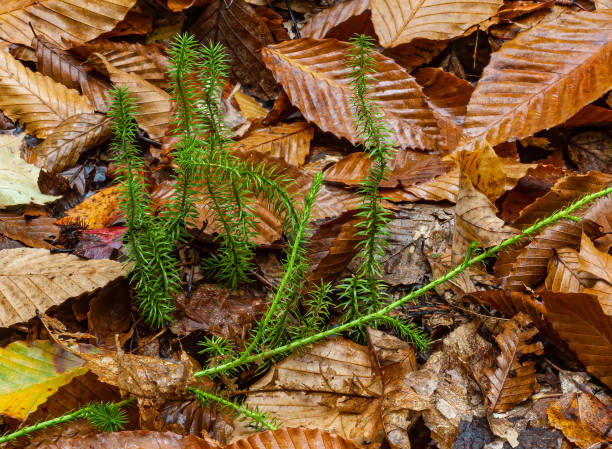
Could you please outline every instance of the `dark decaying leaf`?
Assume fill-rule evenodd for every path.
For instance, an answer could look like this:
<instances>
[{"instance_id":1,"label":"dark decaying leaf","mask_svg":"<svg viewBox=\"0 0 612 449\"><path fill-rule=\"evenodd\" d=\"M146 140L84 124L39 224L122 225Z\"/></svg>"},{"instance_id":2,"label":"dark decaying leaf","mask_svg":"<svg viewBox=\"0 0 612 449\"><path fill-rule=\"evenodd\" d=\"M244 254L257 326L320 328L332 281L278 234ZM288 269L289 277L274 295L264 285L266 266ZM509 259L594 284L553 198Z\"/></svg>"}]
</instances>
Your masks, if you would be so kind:
<instances>
[{"instance_id":1,"label":"dark decaying leaf","mask_svg":"<svg viewBox=\"0 0 612 449\"><path fill-rule=\"evenodd\" d=\"M228 52L232 80L250 87L255 95L265 100L274 100L281 90L263 63L257 51L261 48L276 42L265 21L255 13L252 7L243 0L236 0L228 10L223 0L215 0L209 4L190 30L201 42L206 43L211 41L223 43Z\"/></svg>"},{"instance_id":2,"label":"dark decaying leaf","mask_svg":"<svg viewBox=\"0 0 612 449\"><path fill-rule=\"evenodd\" d=\"M20 241L31 247L38 248L52 248L51 242L59 235L60 228L54 224L55 219L48 217L41 217L31 218L21 215L2 213L0 216L0 234L11 239Z\"/></svg>"},{"instance_id":3,"label":"dark decaying leaf","mask_svg":"<svg viewBox=\"0 0 612 449\"><path fill-rule=\"evenodd\" d=\"M88 327L89 333L96 337L93 343L98 347L111 350L116 349L116 342L118 337L119 344L122 345L131 337L130 326L132 319L131 312L132 308L129 284L125 279L113 284L112 288L108 288L98 292L90 301L87 315Z\"/></svg>"},{"instance_id":4,"label":"dark decaying leaf","mask_svg":"<svg viewBox=\"0 0 612 449\"><path fill-rule=\"evenodd\" d=\"M577 165L581 172L586 172L595 170L607 173L612 173L612 157L607 150L612 144L612 136L604 129L600 130L587 131L573 136L568 143L568 154L572 162Z\"/></svg>"},{"instance_id":5,"label":"dark decaying leaf","mask_svg":"<svg viewBox=\"0 0 612 449\"><path fill-rule=\"evenodd\" d=\"M86 230L82 231L77 246L73 252L76 255L89 259L110 259L123 245L123 237L127 229L126 227L118 226L112 228L96 229Z\"/></svg>"},{"instance_id":6,"label":"dark decaying leaf","mask_svg":"<svg viewBox=\"0 0 612 449\"><path fill-rule=\"evenodd\" d=\"M497 358L497 365L495 370L487 370L485 373L490 382L487 394L488 407L495 412L501 412L506 411L528 398L539 389L535 374L535 361L522 361L521 357L530 354L543 355L543 345L539 342L531 343L530 340L539 332L527 315L520 313L503 324L503 331L495 337L501 351Z\"/></svg>"}]
</instances>

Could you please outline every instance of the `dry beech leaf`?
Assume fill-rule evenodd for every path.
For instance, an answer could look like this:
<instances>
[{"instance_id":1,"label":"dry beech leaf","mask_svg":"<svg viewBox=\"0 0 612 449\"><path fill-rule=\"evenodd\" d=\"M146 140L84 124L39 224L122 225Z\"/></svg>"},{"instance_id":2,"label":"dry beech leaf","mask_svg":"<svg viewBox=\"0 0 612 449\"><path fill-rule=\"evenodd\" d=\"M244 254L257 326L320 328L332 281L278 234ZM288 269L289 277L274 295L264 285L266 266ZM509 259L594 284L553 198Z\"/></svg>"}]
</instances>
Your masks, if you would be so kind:
<instances>
[{"instance_id":1,"label":"dry beech leaf","mask_svg":"<svg viewBox=\"0 0 612 449\"><path fill-rule=\"evenodd\" d=\"M609 316L604 314L597 298L593 295L581 293L564 293L542 292L540 294L546 308L545 316L563 340L565 340L578 359L584 364L586 371L598 378L603 383L610 387L612 386L612 339L612 320Z\"/></svg>"},{"instance_id":2,"label":"dry beech leaf","mask_svg":"<svg viewBox=\"0 0 612 449\"><path fill-rule=\"evenodd\" d=\"M101 54L110 65L123 72L132 73L161 88L167 87L166 75L165 74L168 67L168 63L166 55L162 52L162 47L158 45L146 45L138 43L126 42L118 42L105 39L99 39L73 48L70 50L86 59L94 53ZM106 71L103 67L102 74ZM99 62L94 59L93 62Z\"/></svg>"},{"instance_id":3,"label":"dry beech leaf","mask_svg":"<svg viewBox=\"0 0 612 449\"><path fill-rule=\"evenodd\" d=\"M0 108L4 114L13 120L25 123L26 130L40 138L47 137L64 120L74 115L84 113L93 113L93 110L87 98L79 94L76 90L68 88L49 77L33 71L27 68L7 52L0 52L0 87L2 91L0 98Z\"/></svg>"},{"instance_id":4,"label":"dry beech leaf","mask_svg":"<svg viewBox=\"0 0 612 449\"><path fill-rule=\"evenodd\" d=\"M0 234L11 239L20 241L28 246L38 248L53 248L54 246L49 243L57 238L60 232L60 228L53 224L56 219L48 217L42 217L30 218L24 215L4 213L0 213Z\"/></svg>"},{"instance_id":5,"label":"dry beech leaf","mask_svg":"<svg viewBox=\"0 0 612 449\"><path fill-rule=\"evenodd\" d=\"M264 48L262 54L264 62L287 93L292 103L299 108L306 119L317 124L321 129L346 138L354 144L358 141L350 101L352 94L347 76L350 71L346 64L347 53L350 44L331 39L320 40L306 38L288 41ZM421 87L407 71L383 55L376 53L377 73L373 75L373 83L370 99L377 102L391 131L391 137L401 147L408 147L422 149L440 149L443 144L435 117Z\"/></svg>"},{"instance_id":6,"label":"dry beech leaf","mask_svg":"<svg viewBox=\"0 0 612 449\"><path fill-rule=\"evenodd\" d=\"M39 72L52 78L56 81L70 88L78 90L91 101L90 102L98 112L106 112L107 108L107 101L106 92L110 87L110 83L93 72L92 68L78 60L67 52L59 49L46 42L42 38L38 37L33 40L32 45L36 53L36 64Z\"/></svg>"},{"instance_id":7,"label":"dry beech leaf","mask_svg":"<svg viewBox=\"0 0 612 449\"><path fill-rule=\"evenodd\" d=\"M254 151L268 154L274 157L280 158L291 165L299 166L303 165L306 157L310 151L310 143L314 135L314 128L305 122L296 122L289 124L278 124L274 126L260 129L248 135L236 143L237 148L245 152Z\"/></svg>"},{"instance_id":8,"label":"dry beech leaf","mask_svg":"<svg viewBox=\"0 0 612 449\"><path fill-rule=\"evenodd\" d=\"M603 10L607 9L612 10L612 0L594 0L595 5L597 10Z\"/></svg>"},{"instance_id":9,"label":"dry beech leaf","mask_svg":"<svg viewBox=\"0 0 612 449\"><path fill-rule=\"evenodd\" d=\"M494 15L502 4L504 0L483 0L476 2L466 2L458 0L412 0L408 1L394 0L371 0L372 19L376 33L382 46L387 47L395 47L401 44L409 43L415 38L425 38L435 40L450 39L460 35L470 27L486 20Z\"/></svg>"},{"instance_id":10,"label":"dry beech leaf","mask_svg":"<svg viewBox=\"0 0 612 449\"><path fill-rule=\"evenodd\" d=\"M247 119L247 120L254 121L257 119L264 119L268 115L269 111L265 108L256 100L250 96L239 90L234 94L233 98L238 105L239 110L241 115Z\"/></svg>"},{"instance_id":11,"label":"dry beech leaf","mask_svg":"<svg viewBox=\"0 0 612 449\"><path fill-rule=\"evenodd\" d=\"M32 149L33 159L33 164L51 173L59 173L74 166L82 153L99 145L109 139L111 135L110 121L104 114L77 114L64 121L40 144Z\"/></svg>"},{"instance_id":12,"label":"dry beech leaf","mask_svg":"<svg viewBox=\"0 0 612 449\"><path fill-rule=\"evenodd\" d=\"M256 13L253 8L242 0L235 0L231 9L227 9L225 3L221 0L215 0L209 4L190 30L203 44L211 40L222 43L228 52L231 75L232 80L250 88L254 95L265 100L274 100L281 91L262 61L258 49L277 42L271 32L265 20Z\"/></svg>"},{"instance_id":13,"label":"dry beech leaf","mask_svg":"<svg viewBox=\"0 0 612 449\"><path fill-rule=\"evenodd\" d=\"M600 126L608 126L612 124L612 111L611 109L589 104L583 108L561 126L568 127Z\"/></svg>"},{"instance_id":14,"label":"dry beech leaf","mask_svg":"<svg viewBox=\"0 0 612 449\"><path fill-rule=\"evenodd\" d=\"M110 31L121 21L136 2L136 0L100 0L88 2L81 6L76 6L67 0L40 0L36 1L19 2L14 1L5 8L0 9L0 38L10 42L22 44L27 46L31 45L34 35L28 24L31 23L37 34L65 49L67 44L70 40L87 41L94 39L106 31Z\"/></svg>"},{"instance_id":15,"label":"dry beech leaf","mask_svg":"<svg viewBox=\"0 0 612 449\"><path fill-rule=\"evenodd\" d=\"M502 21L510 21L510 20L542 9L549 8L554 5L555 1L553 0L545 0L540 2L524 1L513 1L508 3L498 12L497 17Z\"/></svg>"},{"instance_id":16,"label":"dry beech leaf","mask_svg":"<svg viewBox=\"0 0 612 449\"><path fill-rule=\"evenodd\" d=\"M564 122L590 103L599 98L612 87L612 72L608 62L612 56L612 11L595 13L583 12L562 15L554 20L541 23L504 44L501 50L493 53L471 98L464 126L462 144L477 147L487 141L492 145L530 136L536 132Z\"/></svg>"},{"instance_id":17,"label":"dry beech leaf","mask_svg":"<svg viewBox=\"0 0 612 449\"><path fill-rule=\"evenodd\" d=\"M410 72L422 65L430 62L446 48L448 41L444 40L438 40L422 39L418 38L413 40L408 44L403 44L396 47L383 50L382 54L391 58L398 64Z\"/></svg>"},{"instance_id":18,"label":"dry beech leaf","mask_svg":"<svg viewBox=\"0 0 612 449\"><path fill-rule=\"evenodd\" d=\"M583 231L581 241L578 266L577 268L579 281L586 285L582 292L595 295L598 299L604 313L609 316L612 316L612 256L607 252L603 252L597 249L590 238ZM566 292L572 292L571 290Z\"/></svg>"},{"instance_id":19,"label":"dry beech leaf","mask_svg":"<svg viewBox=\"0 0 612 449\"><path fill-rule=\"evenodd\" d=\"M579 392L568 392L549 406L547 413L550 424L561 431L567 439L582 449L587 449L591 447L598 447L598 443L606 444L612 442L612 429L610 425L612 421L612 411L591 393L581 391Z\"/></svg>"},{"instance_id":20,"label":"dry beech leaf","mask_svg":"<svg viewBox=\"0 0 612 449\"><path fill-rule=\"evenodd\" d=\"M500 159L491 146L486 144L472 152L464 151L458 151L452 155L454 159L464 175L468 177L475 188L487 196L491 201L495 201L506 189L506 183L507 177ZM526 165L518 164L524 171L517 177L520 178L525 175L529 167ZM510 188L514 187L513 184Z\"/></svg>"},{"instance_id":21,"label":"dry beech leaf","mask_svg":"<svg viewBox=\"0 0 612 449\"><path fill-rule=\"evenodd\" d=\"M201 331L221 337L241 341L246 341L250 329L254 321L266 308L265 300L246 290L235 291L212 284L201 284L194 288L189 297L182 293L176 300L177 317L170 327L173 332L180 336L185 336L195 331Z\"/></svg>"},{"instance_id":22,"label":"dry beech leaf","mask_svg":"<svg viewBox=\"0 0 612 449\"><path fill-rule=\"evenodd\" d=\"M164 135L167 126L171 117L171 96L161 89L135 74L125 72L116 68L109 63L104 56L98 53L93 53L90 59L103 66L110 78L113 84L127 88L136 106L136 112L133 116L137 122L149 135L153 139L161 139Z\"/></svg>"},{"instance_id":23,"label":"dry beech leaf","mask_svg":"<svg viewBox=\"0 0 612 449\"><path fill-rule=\"evenodd\" d=\"M362 34L373 35L374 30L371 21L370 0L347 0L349 1L340 2L331 7L324 10L319 13L312 16L300 31L302 36L308 38L320 39L325 38L335 38L342 41L347 41L353 34Z\"/></svg>"},{"instance_id":24,"label":"dry beech leaf","mask_svg":"<svg viewBox=\"0 0 612 449\"><path fill-rule=\"evenodd\" d=\"M212 443L212 440L199 438L193 435L185 436L179 435L172 432L156 432L139 430L137 431L127 431L108 433L99 433L94 435L67 439L63 439L55 443L39 446L39 449L83 449L102 448L125 449L212 449L220 449L220 446Z\"/></svg>"},{"instance_id":25,"label":"dry beech leaf","mask_svg":"<svg viewBox=\"0 0 612 449\"><path fill-rule=\"evenodd\" d=\"M578 276L579 260L579 253L570 248L559 248L554 251L554 257L550 259L547 276L545 280L545 289L555 292L578 293L582 291L583 287Z\"/></svg>"},{"instance_id":26,"label":"dry beech leaf","mask_svg":"<svg viewBox=\"0 0 612 449\"><path fill-rule=\"evenodd\" d=\"M459 192L459 183L460 173L459 168L455 168L442 175L436 177L429 181L403 188L398 194L397 200L402 201L408 201L415 202L420 200L435 201L447 201L455 203ZM388 197L393 200L393 196L387 194Z\"/></svg>"},{"instance_id":27,"label":"dry beech leaf","mask_svg":"<svg viewBox=\"0 0 612 449\"><path fill-rule=\"evenodd\" d=\"M495 412L503 412L509 410L519 403L527 399L534 393L538 391L539 387L535 374L535 361L520 361L521 357L530 354L543 355L543 346L541 342L530 343L529 341L538 333L538 329L533 326L533 322L525 314L519 313L503 324L503 331L495 337L501 351L497 358L496 370L487 370L485 374L490 382L487 394L488 407Z\"/></svg>"},{"instance_id":28,"label":"dry beech leaf","mask_svg":"<svg viewBox=\"0 0 612 449\"><path fill-rule=\"evenodd\" d=\"M101 229L109 227L122 216L119 205L120 185L113 185L97 192L87 198L76 206L66 212L66 216L56 220L55 224L67 226L71 224L90 229Z\"/></svg>"},{"instance_id":29,"label":"dry beech leaf","mask_svg":"<svg viewBox=\"0 0 612 449\"><path fill-rule=\"evenodd\" d=\"M341 436L318 429L290 428L282 428L275 431L260 432L227 445L224 449L258 449L267 448L290 449L359 449L356 445Z\"/></svg>"},{"instance_id":30,"label":"dry beech leaf","mask_svg":"<svg viewBox=\"0 0 612 449\"><path fill-rule=\"evenodd\" d=\"M336 432L342 437L361 445L367 442L377 444L382 438L380 412L381 380L371 362L368 348L342 338L324 340L314 345L306 352L293 354L284 360L272 366L266 375L250 387L247 394L246 404L269 413L287 426L299 426ZM233 439L253 432L243 423L235 422L236 428Z\"/></svg>"},{"instance_id":31,"label":"dry beech leaf","mask_svg":"<svg viewBox=\"0 0 612 449\"><path fill-rule=\"evenodd\" d=\"M418 83L423 87L423 91L431 103L433 103L436 107L433 111L435 117L437 118L441 133L446 141L446 147L452 151L456 148L461 136L463 122L467 111L467 105L474 88L469 82L461 79L451 73L446 72L438 68L430 67L417 69L413 74Z\"/></svg>"},{"instance_id":32,"label":"dry beech leaf","mask_svg":"<svg viewBox=\"0 0 612 449\"><path fill-rule=\"evenodd\" d=\"M5 327L18 323L27 321L36 316L36 311L46 312L51 307L60 305L69 299L78 297L104 287L112 281L127 274L126 269L118 262L107 260L84 260L72 255L59 253L54 254L45 249L21 248L0 251L0 284L2 293L0 295L0 326Z\"/></svg>"},{"instance_id":33,"label":"dry beech leaf","mask_svg":"<svg viewBox=\"0 0 612 449\"><path fill-rule=\"evenodd\" d=\"M455 229L453 237L452 254L452 263L459 263L465 255L470 244L476 240L483 248L490 248L515 235L520 231L504 224L504 221L496 216L497 209L484 194L476 190L466 175L460 178L461 184L455 210Z\"/></svg>"}]
</instances>

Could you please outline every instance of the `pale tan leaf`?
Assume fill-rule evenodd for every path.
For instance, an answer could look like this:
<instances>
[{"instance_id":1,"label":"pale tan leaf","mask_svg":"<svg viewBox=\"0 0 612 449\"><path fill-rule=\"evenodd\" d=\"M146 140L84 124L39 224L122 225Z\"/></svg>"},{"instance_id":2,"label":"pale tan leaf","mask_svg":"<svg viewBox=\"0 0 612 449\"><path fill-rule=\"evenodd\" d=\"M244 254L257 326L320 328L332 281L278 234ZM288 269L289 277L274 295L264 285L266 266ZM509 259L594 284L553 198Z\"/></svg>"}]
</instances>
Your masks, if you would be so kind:
<instances>
[{"instance_id":1,"label":"pale tan leaf","mask_svg":"<svg viewBox=\"0 0 612 449\"><path fill-rule=\"evenodd\" d=\"M34 158L31 163L51 173L58 173L75 165L82 153L104 142L110 138L111 133L110 120L103 114L80 114L71 117L60 124L50 136L32 150Z\"/></svg>"},{"instance_id":2,"label":"pale tan leaf","mask_svg":"<svg viewBox=\"0 0 612 449\"><path fill-rule=\"evenodd\" d=\"M263 119L268 115L269 111L260 104L260 103L250 96L239 90L234 94L233 98L238 104L239 109L241 115L247 119L252 121L258 119Z\"/></svg>"},{"instance_id":3,"label":"pale tan leaf","mask_svg":"<svg viewBox=\"0 0 612 449\"><path fill-rule=\"evenodd\" d=\"M612 10L612 0L594 0L595 5L597 10L606 10L604 9Z\"/></svg>"},{"instance_id":4,"label":"pale tan leaf","mask_svg":"<svg viewBox=\"0 0 612 449\"><path fill-rule=\"evenodd\" d=\"M503 0L481 0L475 1L449 0L371 0L372 20L381 45L385 47L395 47L401 44L408 43L417 38L423 38L438 40L450 39L460 35L469 28L493 16L502 4Z\"/></svg>"},{"instance_id":5,"label":"pale tan leaf","mask_svg":"<svg viewBox=\"0 0 612 449\"><path fill-rule=\"evenodd\" d=\"M612 11L594 13L588 12L564 14L554 20L541 23L506 43L501 49L493 54L470 100L461 143L470 147L482 145L485 140L493 145L530 136L536 132L564 122L590 103L599 98L612 87L612 71L609 62L612 55Z\"/></svg>"},{"instance_id":6,"label":"pale tan leaf","mask_svg":"<svg viewBox=\"0 0 612 449\"><path fill-rule=\"evenodd\" d=\"M30 70L23 65L7 52L0 52L0 89L2 93L0 97L0 110L12 120L24 123L27 131L41 138L48 136L62 121L74 115L84 113L93 113L93 109L86 97L81 95L76 91L56 82L51 78Z\"/></svg>"},{"instance_id":7,"label":"pale tan leaf","mask_svg":"<svg viewBox=\"0 0 612 449\"><path fill-rule=\"evenodd\" d=\"M317 124L321 129L346 138L354 144L358 141L350 101L352 94L347 77L350 71L346 64L347 52L350 44L331 39L318 40L305 38L285 42L264 48L262 54L264 62L287 93L292 103L299 108L306 119ZM371 101L377 101L391 132L391 136L399 146L423 149L437 149L443 146L437 123L421 87L407 71L388 58L377 53L375 57L377 64L377 73L373 75L374 80L370 95Z\"/></svg>"},{"instance_id":8,"label":"pale tan leaf","mask_svg":"<svg viewBox=\"0 0 612 449\"><path fill-rule=\"evenodd\" d=\"M303 37L318 39L331 37L346 41L354 34L373 34L367 32L373 30L370 18L370 0L347 0L339 3L312 16L300 31Z\"/></svg>"},{"instance_id":9,"label":"pale tan leaf","mask_svg":"<svg viewBox=\"0 0 612 449\"><path fill-rule=\"evenodd\" d=\"M579 253L570 248L559 248L554 251L554 257L550 259L547 276L545 280L545 289L555 292L580 293L584 289L578 276L579 258Z\"/></svg>"},{"instance_id":10,"label":"pale tan leaf","mask_svg":"<svg viewBox=\"0 0 612 449\"><path fill-rule=\"evenodd\" d=\"M305 122L294 122L296 123L286 124L281 123L274 126L260 129L250 134L236 143L236 147L241 150L246 152L253 151L269 154L270 156L279 158L291 165L299 166L303 165L306 157L310 151L310 142L314 135L314 128Z\"/></svg>"},{"instance_id":11,"label":"pale tan leaf","mask_svg":"<svg viewBox=\"0 0 612 449\"><path fill-rule=\"evenodd\" d=\"M503 331L495 337L501 351L496 360L497 364L494 370L490 369L484 372L490 382L487 394L488 407L494 412L504 412L530 397L533 393L538 391L539 387L535 374L535 361L521 361L521 357L530 354L543 355L543 346L541 342L530 343L531 339L538 333L538 329L533 326L533 322L524 313L519 313L503 324Z\"/></svg>"},{"instance_id":12,"label":"pale tan leaf","mask_svg":"<svg viewBox=\"0 0 612 449\"><path fill-rule=\"evenodd\" d=\"M606 252L603 252L597 249L591 239L583 232L581 241L578 266L577 268L580 281L585 285L584 293L594 294L597 297L604 313L609 316L612 316L612 256Z\"/></svg>"},{"instance_id":13,"label":"pale tan leaf","mask_svg":"<svg viewBox=\"0 0 612 449\"><path fill-rule=\"evenodd\" d=\"M125 87L129 89L130 95L134 100L136 107L135 118L137 122L149 135L153 139L159 139L164 136L165 131L171 117L172 109L170 96L164 91L135 74L125 72L114 67L100 53L94 53L90 59L96 60L104 66L112 81L116 85Z\"/></svg>"},{"instance_id":14,"label":"pale tan leaf","mask_svg":"<svg viewBox=\"0 0 612 449\"><path fill-rule=\"evenodd\" d=\"M54 254L45 249L18 248L0 251L0 312L0 326L7 327L13 324L27 321L35 316L37 309L44 313L50 308L61 304L68 300L104 287L112 281L127 274L126 269L118 262L107 260L85 260L69 254L58 253Z\"/></svg>"},{"instance_id":15,"label":"pale tan leaf","mask_svg":"<svg viewBox=\"0 0 612 449\"><path fill-rule=\"evenodd\" d=\"M88 41L94 39L103 33L111 30L121 21L136 2L136 0L102 0L90 1L79 4L64 0L48 0L30 1L11 0L0 7L0 38L12 42L29 46L34 38L33 32L28 24L31 23L37 33L64 49L69 46L71 40L82 41Z\"/></svg>"}]
</instances>

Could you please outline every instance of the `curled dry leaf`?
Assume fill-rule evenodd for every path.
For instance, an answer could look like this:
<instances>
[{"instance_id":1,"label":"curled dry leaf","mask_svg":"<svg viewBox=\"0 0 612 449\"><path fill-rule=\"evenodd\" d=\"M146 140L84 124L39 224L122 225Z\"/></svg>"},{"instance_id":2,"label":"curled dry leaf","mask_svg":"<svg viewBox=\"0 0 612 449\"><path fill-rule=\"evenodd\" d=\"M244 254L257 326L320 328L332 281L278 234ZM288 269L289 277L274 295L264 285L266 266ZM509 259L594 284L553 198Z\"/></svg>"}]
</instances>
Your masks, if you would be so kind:
<instances>
[{"instance_id":1,"label":"curled dry leaf","mask_svg":"<svg viewBox=\"0 0 612 449\"><path fill-rule=\"evenodd\" d=\"M55 224L67 226L71 224L90 229L102 229L110 226L121 217L121 212L119 206L120 185L115 185L103 189L90 196L73 208L66 212L66 216L57 220Z\"/></svg>"},{"instance_id":2,"label":"curled dry leaf","mask_svg":"<svg viewBox=\"0 0 612 449\"><path fill-rule=\"evenodd\" d=\"M48 340L37 340L29 342L19 341L10 344L4 348L0 348L0 374L2 381L0 388L0 413L18 419L23 420L59 388L68 383L74 378L88 372L82 359L73 355L59 346Z\"/></svg>"},{"instance_id":3,"label":"curled dry leaf","mask_svg":"<svg viewBox=\"0 0 612 449\"><path fill-rule=\"evenodd\" d=\"M562 15L551 21L546 21L520 34L493 54L470 100L461 144L477 147L488 141L492 146L509 140L531 136L536 132L564 122L590 103L599 98L612 87L612 71L608 62L612 56L612 11L603 11L598 13L582 12Z\"/></svg>"},{"instance_id":4,"label":"curled dry leaf","mask_svg":"<svg viewBox=\"0 0 612 449\"><path fill-rule=\"evenodd\" d=\"M582 293L563 293L541 292L541 296L546 308L545 316L564 341L565 340L578 359L585 365L587 372L595 376L608 386L612 386L612 339L612 320L609 316L604 314L596 296Z\"/></svg>"},{"instance_id":5,"label":"curled dry leaf","mask_svg":"<svg viewBox=\"0 0 612 449\"><path fill-rule=\"evenodd\" d=\"M55 219L47 217L28 218L30 217L14 214L0 213L0 234L11 239L20 241L31 247L40 248L53 248L52 242L59 234L60 228L53 224Z\"/></svg>"},{"instance_id":6,"label":"curled dry leaf","mask_svg":"<svg viewBox=\"0 0 612 449\"><path fill-rule=\"evenodd\" d=\"M596 296L598 299L604 313L609 316L612 316L612 256L607 252L603 252L597 249L591 239L583 232L581 241L579 259L577 270L579 279L586 287L582 291ZM572 292L571 290L566 292Z\"/></svg>"},{"instance_id":7,"label":"curled dry leaf","mask_svg":"<svg viewBox=\"0 0 612 449\"><path fill-rule=\"evenodd\" d=\"M135 74L125 72L116 68L109 63L104 56L99 53L93 53L90 60L104 67L113 84L125 87L129 90L131 98L133 98L136 106L136 112L133 116L137 122L149 135L153 139L159 139L164 136L165 130L170 120L171 114L171 100L169 94Z\"/></svg>"},{"instance_id":8,"label":"curled dry leaf","mask_svg":"<svg viewBox=\"0 0 612 449\"><path fill-rule=\"evenodd\" d=\"M32 150L33 158L33 164L51 173L59 173L74 166L82 153L97 146L110 138L111 133L110 120L101 114L86 114L75 115L62 122L44 141Z\"/></svg>"},{"instance_id":9,"label":"curled dry leaf","mask_svg":"<svg viewBox=\"0 0 612 449\"><path fill-rule=\"evenodd\" d=\"M68 53L53 46L38 36L32 41L32 46L36 53L36 64L39 72L52 78L56 81L70 88L78 90L91 101L90 102L98 112L106 112L107 108L107 104L106 91L110 88L110 84L105 80L92 71L92 68L78 60Z\"/></svg>"},{"instance_id":10,"label":"curled dry leaf","mask_svg":"<svg viewBox=\"0 0 612 449\"><path fill-rule=\"evenodd\" d=\"M0 37L6 41L30 46L34 37L33 30L26 24L31 23L37 34L65 49L68 42L72 40L87 41L94 39L106 31L110 31L121 21L136 2L136 0L101 0L77 6L67 0L41 0L34 2L12 2L12 7L0 9Z\"/></svg>"},{"instance_id":11,"label":"curled dry leaf","mask_svg":"<svg viewBox=\"0 0 612 449\"><path fill-rule=\"evenodd\" d=\"M104 287L112 281L127 274L127 270L118 262L107 260L84 260L70 254L52 253L45 249L20 248L0 251L0 325L5 328L16 323L25 322L36 316L36 311L46 312L50 308L61 304L68 300Z\"/></svg>"},{"instance_id":12,"label":"curled dry leaf","mask_svg":"<svg viewBox=\"0 0 612 449\"><path fill-rule=\"evenodd\" d=\"M352 110L350 105L351 89L347 77L350 71L346 64L347 53L350 44L331 39L320 40L305 38L285 42L264 48L262 54L264 62L287 93L292 103L298 107L307 120L314 122L324 131L329 131L354 143L358 140L354 125ZM383 55L376 53L377 73L372 75L374 80L371 91L370 99L377 102L391 131L391 137L399 146L423 149L439 149L443 144L437 123L421 87L407 71Z\"/></svg>"},{"instance_id":13,"label":"curled dry leaf","mask_svg":"<svg viewBox=\"0 0 612 449\"><path fill-rule=\"evenodd\" d=\"M503 412L512 408L517 404L527 399L534 393L538 391L539 387L535 374L535 361L521 361L521 357L530 354L543 355L543 346L541 342L530 343L531 339L538 333L538 329L533 326L533 322L525 314L519 313L503 324L503 331L495 337L501 351L497 358L497 365L495 370L486 370L485 374L490 382L487 394L488 407L495 412Z\"/></svg>"},{"instance_id":14,"label":"curled dry leaf","mask_svg":"<svg viewBox=\"0 0 612 449\"><path fill-rule=\"evenodd\" d=\"M40 446L39 449L87 449L98 448L131 449L135 448L144 449L220 449L220 446L213 444L212 440L199 438L193 435L185 436L179 435L172 432L132 431L121 431L123 432L101 433L94 435L60 440L56 443Z\"/></svg>"},{"instance_id":15,"label":"curled dry leaf","mask_svg":"<svg viewBox=\"0 0 612 449\"><path fill-rule=\"evenodd\" d=\"M399 0L371 0L372 19L376 33L382 46L387 47L395 47L401 44L409 43L415 38L425 38L435 40L450 39L460 35L470 27L486 20L494 15L502 4L503 0L484 0L475 2L436 0L403 1Z\"/></svg>"},{"instance_id":16,"label":"curled dry leaf","mask_svg":"<svg viewBox=\"0 0 612 449\"><path fill-rule=\"evenodd\" d=\"M260 129L250 134L236 143L237 148L245 152L254 151L269 154L270 156L283 159L287 163L291 165L299 166L303 165L306 157L310 151L310 143L314 135L314 128L305 122L297 122L289 124L278 124L274 126Z\"/></svg>"},{"instance_id":17,"label":"curled dry leaf","mask_svg":"<svg viewBox=\"0 0 612 449\"><path fill-rule=\"evenodd\" d=\"M274 100L281 90L265 66L258 52L260 48L277 42L268 27L265 20L256 14L252 7L242 0L235 0L231 9L227 9L225 3L221 0L215 0L209 4L190 30L201 42L206 43L212 41L222 43L229 53L229 63L232 81L240 83L251 88L253 94L265 100Z\"/></svg>"},{"instance_id":18,"label":"curled dry leaf","mask_svg":"<svg viewBox=\"0 0 612 449\"><path fill-rule=\"evenodd\" d=\"M74 115L84 113L93 113L93 110L87 98L79 94L76 90L68 88L49 77L33 71L27 68L7 52L0 52L0 84L3 94L0 98L0 110L14 121L25 123L26 130L40 138L47 137L64 120Z\"/></svg>"},{"instance_id":19,"label":"curled dry leaf","mask_svg":"<svg viewBox=\"0 0 612 449\"><path fill-rule=\"evenodd\" d=\"M295 353L284 360L272 366L266 375L250 387L245 404L266 412L288 426L302 426L312 429L320 429L338 433L342 437L352 441L356 444L377 443L382 439L380 412L381 381L372 365L368 349L349 340L340 338L327 340L316 344L304 353ZM253 431L241 423L235 422L237 426L233 436L234 439Z\"/></svg>"},{"instance_id":20,"label":"curled dry leaf","mask_svg":"<svg viewBox=\"0 0 612 449\"><path fill-rule=\"evenodd\" d=\"M327 38L335 38L342 41L346 41L355 34L362 34L373 35L374 31L371 20L370 0L347 0L349 1L340 2L331 7L324 10L319 13L312 16L300 31L303 37L318 39Z\"/></svg>"},{"instance_id":21,"label":"curled dry leaf","mask_svg":"<svg viewBox=\"0 0 612 449\"><path fill-rule=\"evenodd\" d=\"M547 413L550 424L563 432L567 439L582 449L587 449L591 447L597 447L598 443L609 444L612 440L612 411L591 393L581 391L567 393L550 405Z\"/></svg>"}]
</instances>

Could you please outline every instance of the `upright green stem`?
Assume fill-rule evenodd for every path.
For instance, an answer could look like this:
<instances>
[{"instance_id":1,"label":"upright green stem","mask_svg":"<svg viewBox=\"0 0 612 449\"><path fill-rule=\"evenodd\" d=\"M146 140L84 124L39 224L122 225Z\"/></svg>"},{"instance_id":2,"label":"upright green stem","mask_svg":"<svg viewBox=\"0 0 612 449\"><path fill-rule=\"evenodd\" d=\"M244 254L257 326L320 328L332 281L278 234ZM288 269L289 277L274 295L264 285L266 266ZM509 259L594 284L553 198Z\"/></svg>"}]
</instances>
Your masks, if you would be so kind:
<instances>
[{"instance_id":1,"label":"upright green stem","mask_svg":"<svg viewBox=\"0 0 612 449\"><path fill-rule=\"evenodd\" d=\"M594 200L612 193L612 186L600 191L587 195L578 201L525 229L522 233L512 237L489 249L473 257L471 257L477 245L472 242L464 261L459 265L440 278L434 280L426 285L395 301L378 311L363 316L322 332L261 353L255 354L200 371L195 373L195 377L209 376L229 369L233 369L243 365L255 362L280 354L286 353L303 346L312 344L325 338L336 335L353 328L362 326L387 314L396 308L428 292L443 283L448 281L469 267L495 255L500 251L539 231L543 228L561 219L568 218L572 213Z\"/></svg>"}]
</instances>

